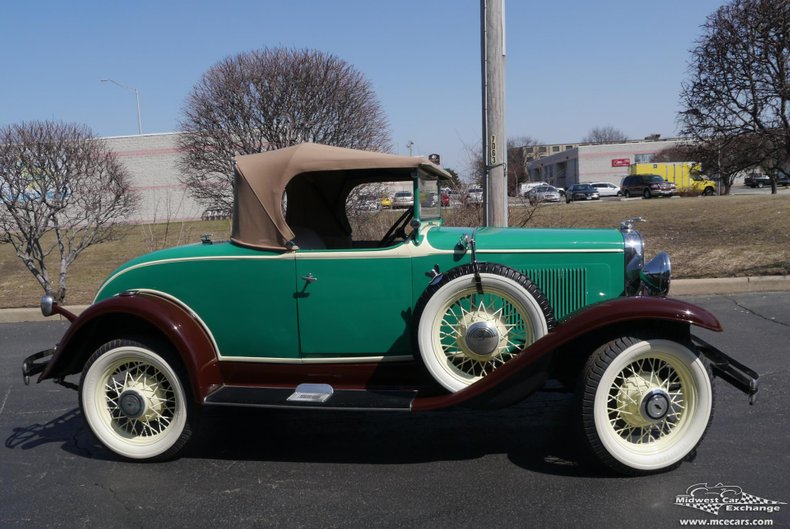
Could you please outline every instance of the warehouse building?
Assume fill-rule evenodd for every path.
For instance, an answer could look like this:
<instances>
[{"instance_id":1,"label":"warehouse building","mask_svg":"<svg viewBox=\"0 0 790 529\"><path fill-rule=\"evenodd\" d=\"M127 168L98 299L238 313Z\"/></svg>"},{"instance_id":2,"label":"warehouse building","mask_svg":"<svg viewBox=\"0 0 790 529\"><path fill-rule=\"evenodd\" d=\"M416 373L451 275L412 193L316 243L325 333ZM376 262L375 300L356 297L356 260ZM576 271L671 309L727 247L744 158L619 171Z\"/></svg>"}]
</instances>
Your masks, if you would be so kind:
<instances>
[{"instance_id":1,"label":"warehouse building","mask_svg":"<svg viewBox=\"0 0 790 529\"><path fill-rule=\"evenodd\" d=\"M574 183L585 182L608 182L619 185L624 177L628 175L631 164L651 162L656 154L681 142L680 138L661 140L638 140L612 144L585 144L573 146L568 145L565 149L550 155L537 158L528 162L529 181L546 181L556 186L566 188Z\"/></svg>"},{"instance_id":2,"label":"warehouse building","mask_svg":"<svg viewBox=\"0 0 790 529\"><path fill-rule=\"evenodd\" d=\"M199 219L204 209L190 197L185 186L179 182L180 171L178 164L181 154L177 144L178 132L150 134L102 138L114 153L130 173L133 191L140 195L141 201L137 211L129 221L136 223L148 223Z\"/></svg>"}]
</instances>

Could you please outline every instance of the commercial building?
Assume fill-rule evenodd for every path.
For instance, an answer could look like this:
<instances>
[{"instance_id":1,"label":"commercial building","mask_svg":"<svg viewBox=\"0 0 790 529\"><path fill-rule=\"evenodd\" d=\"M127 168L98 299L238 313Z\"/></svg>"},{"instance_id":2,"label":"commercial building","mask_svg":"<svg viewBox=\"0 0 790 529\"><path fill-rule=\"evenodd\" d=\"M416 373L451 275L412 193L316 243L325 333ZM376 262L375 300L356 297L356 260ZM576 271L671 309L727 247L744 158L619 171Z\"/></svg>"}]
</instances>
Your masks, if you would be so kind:
<instances>
[{"instance_id":1,"label":"commercial building","mask_svg":"<svg viewBox=\"0 0 790 529\"><path fill-rule=\"evenodd\" d=\"M132 180L132 190L140 195L141 201L137 211L130 221L137 223L144 223L189 220L200 218L204 208L192 199L187 192L186 187L179 182L180 170L178 165L181 155L177 141L180 132L149 134L102 138L127 169Z\"/></svg>"},{"instance_id":2,"label":"commercial building","mask_svg":"<svg viewBox=\"0 0 790 529\"><path fill-rule=\"evenodd\" d=\"M631 164L651 162L656 154L664 150L677 145L683 139L674 138L661 140L638 140L612 144L558 144L547 147L567 147L547 156L538 157L528 162L529 180L534 181L545 181L557 186L565 188L575 183L584 182L608 182L619 185L624 177L628 175ZM532 146L536 149L542 146Z\"/></svg>"}]
</instances>

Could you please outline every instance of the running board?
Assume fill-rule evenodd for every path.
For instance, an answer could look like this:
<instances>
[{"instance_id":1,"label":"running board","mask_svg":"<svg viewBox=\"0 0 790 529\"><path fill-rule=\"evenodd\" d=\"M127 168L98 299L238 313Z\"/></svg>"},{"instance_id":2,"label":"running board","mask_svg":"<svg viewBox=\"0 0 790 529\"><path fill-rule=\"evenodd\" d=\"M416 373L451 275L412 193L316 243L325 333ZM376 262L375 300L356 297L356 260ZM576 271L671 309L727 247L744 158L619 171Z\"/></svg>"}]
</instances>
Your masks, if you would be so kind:
<instances>
[{"instance_id":1,"label":"running board","mask_svg":"<svg viewBox=\"0 0 790 529\"><path fill-rule=\"evenodd\" d=\"M222 406L276 408L292 408L334 410L397 411L410 411L412 403L418 391L398 390L358 390L336 389L326 384L301 384L295 388L223 386L205 397L204 402L205 406Z\"/></svg>"}]
</instances>

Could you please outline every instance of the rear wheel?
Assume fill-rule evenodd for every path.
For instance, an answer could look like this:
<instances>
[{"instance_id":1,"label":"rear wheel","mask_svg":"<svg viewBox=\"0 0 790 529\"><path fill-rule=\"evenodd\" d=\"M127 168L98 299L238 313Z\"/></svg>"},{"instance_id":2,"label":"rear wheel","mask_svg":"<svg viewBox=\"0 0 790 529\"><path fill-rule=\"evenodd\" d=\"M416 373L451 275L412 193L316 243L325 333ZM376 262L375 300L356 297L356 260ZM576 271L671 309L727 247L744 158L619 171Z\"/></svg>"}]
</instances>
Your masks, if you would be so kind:
<instances>
[{"instance_id":1,"label":"rear wheel","mask_svg":"<svg viewBox=\"0 0 790 529\"><path fill-rule=\"evenodd\" d=\"M588 446L599 461L617 471L626 474L644 474L674 468L695 449L703 437L712 418L713 404L713 389L710 371L706 361L695 352L691 344L660 338L623 337L606 344L593 353L586 365L579 390L583 436Z\"/></svg>"},{"instance_id":2,"label":"rear wheel","mask_svg":"<svg viewBox=\"0 0 790 529\"><path fill-rule=\"evenodd\" d=\"M122 339L103 344L90 358L83 369L79 391L80 405L88 425L101 443L116 454L130 459L147 460L164 460L174 457L184 447L191 435L193 418L192 403L178 358L167 347L160 345L153 347L137 341Z\"/></svg>"},{"instance_id":3,"label":"rear wheel","mask_svg":"<svg viewBox=\"0 0 790 529\"><path fill-rule=\"evenodd\" d=\"M631 196L629 191L627 190L626 189L623 193L624 197L626 198L630 198Z\"/></svg>"}]
</instances>

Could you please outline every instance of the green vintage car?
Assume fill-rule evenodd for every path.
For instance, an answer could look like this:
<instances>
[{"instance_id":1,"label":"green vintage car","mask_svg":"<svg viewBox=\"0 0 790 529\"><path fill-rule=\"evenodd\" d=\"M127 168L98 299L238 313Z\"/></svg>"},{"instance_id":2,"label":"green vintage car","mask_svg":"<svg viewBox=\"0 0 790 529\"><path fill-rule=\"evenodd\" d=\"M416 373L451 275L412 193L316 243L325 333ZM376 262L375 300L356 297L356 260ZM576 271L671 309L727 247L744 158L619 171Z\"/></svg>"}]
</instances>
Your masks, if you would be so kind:
<instances>
[{"instance_id":1,"label":"green vintage car","mask_svg":"<svg viewBox=\"0 0 790 529\"><path fill-rule=\"evenodd\" d=\"M645 265L642 238L629 221L617 229L544 229L464 228L443 226L440 187L450 175L426 159L307 144L235 159L235 200L230 241L212 241L155 252L123 264L100 287L94 303L77 318L47 297L41 302L44 315L63 314L73 323L57 346L26 358L22 372L66 384L64 376L79 375L79 404L92 431L105 447L126 459L159 460L173 457L187 444L198 412L209 406L244 406L323 410L436 410L453 406L498 408L522 401L552 378L577 392L580 405L577 419L585 446L601 462L618 471L634 474L658 471L678 465L699 443L709 424L713 404L712 373L721 376L753 397L757 390L757 374L691 335L691 326L722 330L716 318L704 309L666 297L670 279L669 258L663 253ZM392 184L411 188L416 201L377 239L352 228L346 204L356 190ZM377 212L394 219L398 212Z\"/></svg>"}]
</instances>

